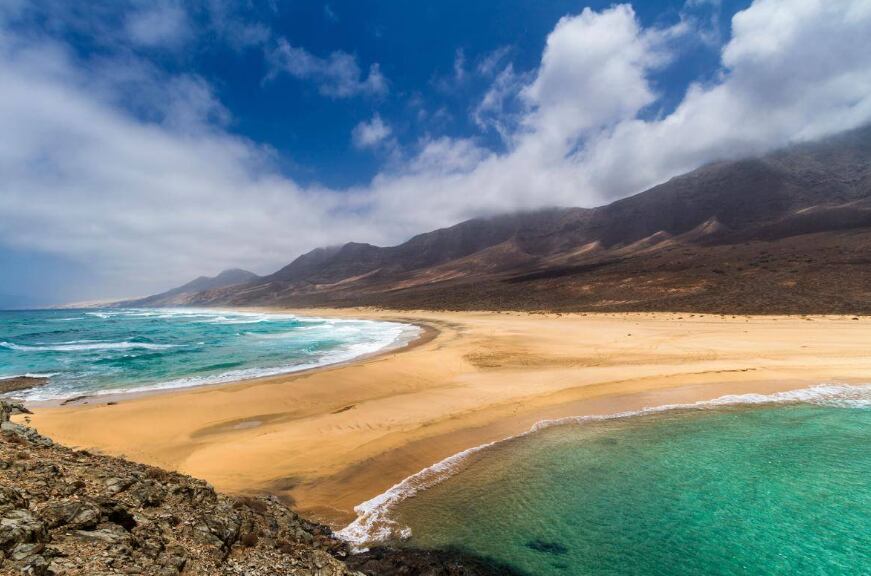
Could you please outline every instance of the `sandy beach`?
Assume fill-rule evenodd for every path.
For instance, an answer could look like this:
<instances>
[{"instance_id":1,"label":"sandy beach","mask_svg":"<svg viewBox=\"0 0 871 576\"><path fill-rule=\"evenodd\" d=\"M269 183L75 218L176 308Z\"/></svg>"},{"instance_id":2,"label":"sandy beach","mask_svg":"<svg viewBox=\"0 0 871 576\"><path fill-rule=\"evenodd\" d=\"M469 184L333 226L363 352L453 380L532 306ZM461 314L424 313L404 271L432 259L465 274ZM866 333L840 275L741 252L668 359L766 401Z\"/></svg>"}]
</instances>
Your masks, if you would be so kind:
<instances>
[{"instance_id":1,"label":"sandy beach","mask_svg":"<svg viewBox=\"0 0 871 576\"><path fill-rule=\"evenodd\" d=\"M727 394L767 393L831 382L871 381L871 359L866 348L871 339L871 319L848 317L758 317L681 314L571 314L403 312L362 309L322 310L297 311L308 315L396 320L425 326L424 337L414 345L350 363L309 372L144 396L115 398L116 404L96 397L87 404L36 408L32 421L39 431L62 443L172 469L208 480L219 490L247 493L266 491L286 496L306 515L340 526L354 518L353 507L423 468L467 448L523 432L542 419L633 410L649 406L710 399Z\"/></svg>"}]
</instances>

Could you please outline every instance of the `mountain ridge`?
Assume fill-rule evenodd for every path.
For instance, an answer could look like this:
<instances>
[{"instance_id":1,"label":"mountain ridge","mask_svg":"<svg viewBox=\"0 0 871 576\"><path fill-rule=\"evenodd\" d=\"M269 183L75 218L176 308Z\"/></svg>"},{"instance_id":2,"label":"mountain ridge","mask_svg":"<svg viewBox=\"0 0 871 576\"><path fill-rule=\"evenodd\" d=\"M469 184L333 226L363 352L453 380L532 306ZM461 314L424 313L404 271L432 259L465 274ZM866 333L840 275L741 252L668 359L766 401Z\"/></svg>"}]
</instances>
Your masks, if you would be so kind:
<instances>
[{"instance_id":1,"label":"mountain ridge","mask_svg":"<svg viewBox=\"0 0 871 576\"><path fill-rule=\"evenodd\" d=\"M355 242L308 252L272 274L235 285L210 288L188 296L186 304L210 305L348 306L369 305L399 308L577 310L676 310L761 313L788 312L871 312L865 282L871 282L863 254L871 244L871 127L865 127L815 142L800 144L759 157L712 163L626 198L596 208L553 208L474 219L416 236L397 246L381 247Z\"/></svg>"},{"instance_id":2,"label":"mountain ridge","mask_svg":"<svg viewBox=\"0 0 871 576\"><path fill-rule=\"evenodd\" d=\"M250 282L260 278L257 274L238 268L231 268L223 271L213 277L200 276L183 285L158 294L139 299L127 300L115 303L119 306L169 306L184 305L191 296L201 292Z\"/></svg>"}]
</instances>

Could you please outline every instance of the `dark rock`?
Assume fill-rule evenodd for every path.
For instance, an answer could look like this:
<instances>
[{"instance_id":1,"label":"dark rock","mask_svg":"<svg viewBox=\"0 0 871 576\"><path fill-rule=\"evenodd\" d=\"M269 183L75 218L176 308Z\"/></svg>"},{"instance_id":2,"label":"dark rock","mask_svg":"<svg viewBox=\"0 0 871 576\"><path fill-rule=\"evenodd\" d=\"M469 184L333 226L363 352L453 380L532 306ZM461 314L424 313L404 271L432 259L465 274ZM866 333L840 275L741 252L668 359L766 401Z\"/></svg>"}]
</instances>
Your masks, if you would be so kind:
<instances>
[{"instance_id":1,"label":"dark rock","mask_svg":"<svg viewBox=\"0 0 871 576\"><path fill-rule=\"evenodd\" d=\"M403 551L370 553L359 560L350 553L347 544L334 538L329 528L302 519L276 497L233 498L219 493L201 480L118 459L57 446L28 427L22 426L0 436L0 574L28 574L37 576L130 574L180 576L360 576L348 564L375 567L366 574L475 575L510 574L494 570L488 562L452 553Z\"/></svg>"},{"instance_id":2,"label":"dark rock","mask_svg":"<svg viewBox=\"0 0 871 576\"><path fill-rule=\"evenodd\" d=\"M567 553L567 548L563 545L557 542L547 541L539 539L535 539L525 543L526 547L536 551L550 554L561 555Z\"/></svg>"},{"instance_id":3,"label":"dark rock","mask_svg":"<svg viewBox=\"0 0 871 576\"><path fill-rule=\"evenodd\" d=\"M22 562L23 566L20 571L21 576L43 576L47 574L49 563L43 556L35 555L28 558Z\"/></svg>"},{"instance_id":4,"label":"dark rock","mask_svg":"<svg viewBox=\"0 0 871 576\"><path fill-rule=\"evenodd\" d=\"M237 540L239 533L240 523L238 518L234 514L230 515L214 516L213 515L201 517L199 522L195 523L194 530L204 543L215 545L227 549Z\"/></svg>"},{"instance_id":5,"label":"dark rock","mask_svg":"<svg viewBox=\"0 0 871 576\"><path fill-rule=\"evenodd\" d=\"M109 513L106 519L110 522L120 526L128 531L132 531L137 527L139 523L136 519L137 518L124 508L118 508Z\"/></svg>"},{"instance_id":6,"label":"dark rock","mask_svg":"<svg viewBox=\"0 0 871 576\"><path fill-rule=\"evenodd\" d=\"M71 529L92 529L99 523L102 515L100 507L96 503L86 500L62 500L51 502L40 511L49 528L55 528L59 526L66 526Z\"/></svg>"},{"instance_id":7,"label":"dark rock","mask_svg":"<svg viewBox=\"0 0 871 576\"><path fill-rule=\"evenodd\" d=\"M125 490L133 484L134 480L130 478L111 477L105 481L106 491L111 497Z\"/></svg>"},{"instance_id":8,"label":"dark rock","mask_svg":"<svg viewBox=\"0 0 871 576\"><path fill-rule=\"evenodd\" d=\"M9 558L13 561L17 561L19 562L33 556L41 553L45 547L43 543L22 543L15 546L9 555Z\"/></svg>"},{"instance_id":9,"label":"dark rock","mask_svg":"<svg viewBox=\"0 0 871 576\"><path fill-rule=\"evenodd\" d=\"M22 543L44 542L47 537L47 530L45 524L30 511L26 509L17 509L7 512L0 520L0 549L7 550Z\"/></svg>"},{"instance_id":10,"label":"dark rock","mask_svg":"<svg viewBox=\"0 0 871 576\"><path fill-rule=\"evenodd\" d=\"M166 490L157 482L153 480L145 480L135 483L129 490L130 496L135 500L140 507L152 507L160 505L166 496Z\"/></svg>"},{"instance_id":11,"label":"dark rock","mask_svg":"<svg viewBox=\"0 0 871 576\"><path fill-rule=\"evenodd\" d=\"M0 515L10 510L18 508L28 508L28 502L21 492L11 486L6 486L0 485Z\"/></svg>"},{"instance_id":12,"label":"dark rock","mask_svg":"<svg viewBox=\"0 0 871 576\"><path fill-rule=\"evenodd\" d=\"M42 447L49 447L53 445L51 440L41 436L34 430L26 426L13 423L10 419L12 415L19 414L31 414L31 412L25 407L21 403L4 399L0 399L0 430L6 435L17 439L13 442L26 441L35 446Z\"/></svg>"},{"instance_id":13,"label":"dark rock","mask_svg":"<svg viewBox=\"0 0 871 576\"><path fill-rule=\"evenodd\" d=\"M187 555L185 551L182 547L175 545L166 549L164 553L160 558L159 564L164 571L168 570L176 574L180 573L184 568L187 562Z\"/></svg>"},{"instance_id":14,"label":"dark rock","mask_svg":"<svg viewBox=\"0 0 871 576\"><path fill-rule=\"evenodd\" d=\"M122 528L115 525L111 525L108 527L96 530L76 530L72 532L77 538L97 542L114 545L127 543L131 540L129 534Z\"/></svg>"},{"instance_id":15,"label":"dark rock","mask_svg":"<svg viewBox=\"0 0 871 576\"><path fill-rule=\"evenodd\" d=\"M72 397L65 400L61 402L61 406L65 406L66 405L75 403L86 399L90 397L91 396L85 395L81 395L73 397Z\"/></svg>"},{"instance_id":16,"label":"dark rock","mask_svg":"<svg viewBox=\"0 0 871 576\"><path fill-rule=\"evenodd\" d=\"M0 379L0 394L3 394L25 390L45 385L48 381L48 378L40 377L18 376L16 377Z\"/></svg>"},{"instance_id":17,"label":"dark rock","mask_svg":"<svg viewBox=\"0 0 871 576\"><path fill-rule=\"evenodd\" d=\"M357 570L368 576L407 576L415 575L438 576L520 576L524 574L500 562L480 557L458 550L425 550L383 547L375 547L365 552L348 557L345 561L350 568Z\"/></svg>"}]
</instances>

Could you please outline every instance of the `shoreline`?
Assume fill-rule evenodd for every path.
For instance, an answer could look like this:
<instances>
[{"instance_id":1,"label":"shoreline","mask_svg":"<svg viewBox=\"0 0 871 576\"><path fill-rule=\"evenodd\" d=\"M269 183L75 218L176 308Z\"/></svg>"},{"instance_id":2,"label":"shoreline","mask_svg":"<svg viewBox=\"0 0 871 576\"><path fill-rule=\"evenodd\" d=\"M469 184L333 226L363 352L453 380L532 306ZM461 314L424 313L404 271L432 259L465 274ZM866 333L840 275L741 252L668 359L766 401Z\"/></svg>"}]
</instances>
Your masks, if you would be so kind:
<instances>
[{"instance_id":1,"label":"shoreline","mask_svg":"<svg viewBox=\"0 0 871 576\"><path fill-rule=\"evenodd\" d=\"M606 419L630 417L669 409L673 407L690 408L697 404L706 404L723 397L760 395L766 396L810 390L821 385L860 385L869 381L862 379L839 379L835 382L807 381L725 381L702 385L692 384L621 395L607 395L550 406L544 410L504 421L497 425L475 428L407 444L400 449L348 468L340 475L314 485L311 495L307 486L295 489L304 502L319 500L318 506L304 508L308 514L346 534L352 544L360 544L351 531L361 516L381 512L381 500L392 497L392 492L410 480L433 471L442 472L444 467L475 453L527 435L545 428ZM352 505L353 513L319 501L323 492L363 492L368 485L377 481L373 476L383 469L399 468L409 452L428 450L433 441L453 448L438 451L446 455L417 470L369 498ZM453 475L456 471L451 469L431 485L427 477L425 489ZM389 503L389 507L403 500L404 496ZM646 398L655 399L652 404L644 403ZM467 443L484 439L476 445ZM351 498L342 503L350 506ZM390 543L378 539L377 544Z\"/></svg>"},{"instance_id":2,"label":"shoreline","mask_svg":"<svg viewBox=\"0 0 871 576\"><path fill-rule=\"evenodd\" d=\"M871 384L821 383L815 385L771 392L767 394L753 393L724 395L707 400L650 406L634 410L612 413L569 416L538 421L527 430L501 439L468 448L433 464L402 480L383 493L355 507L356 519L335 533L338 537L350 543L355 551L365 551L367 546L393 545L406 539L410 534L405 526L399 524L390 515L402 502L463 472L466 466L473 465L475 456L548 429L566 426L579 426L613 420L621 420L647 416L686 413L691 413L695 411L770 406L783 406L805 402L843 401L848 394L871 390Z\"/></svg>"},{"instance_id":3,"label":"shoreline","mask_svg":"<svg viewBox=\"0 0 871 576\"><path fill-rule=\"evenodd\" d=\"M93 403L113 403L156 395L169 394L195 389L224 386L257 381L279 377L289 377L351 364L384 354L399 350L410 349L435 337L437 332L432 326L402 322L396 322L408 328L417 329L418 333L408 337L401 336L392 342L376 350L338 361L297 369L290 368L271 374L171 387L161 387L165 382L154 383L154 387L144 389L114 390L85 394L63 398L53 398L42 400L34 400L22 399L32 408L45 408L87 405ZM251 308L218 308L214 312L252 312ZM258 309L261 314L287 314L287 311ZM0 382L5 379L19 379L23 376L9 376L0 378ZM44 384L48 382L47 378L40 377ZM35 385L22 390L39 387ZM24 378L33 378L29 374ZM312 319L321 319L317 316Z\"/></svg>"},{"instance_id":4,"label":"shoreline","mask_svg":"<svg viewBox=\"0 0 871 576\"><path fill-rule=\"evenodd\" d=\"M352 509L429 466L469 448L522 433L541 420L612 413L654 406L705 400L729 394L780 392L832 381L848 383L871 381L871 359L864 358L861 343L871 337L871 323L846 317L760 317L650 313L569 315L514 313L399 312L364 309L279 310L296 314L388 320L430 325L434 333L411 346L339 366L333 365L309 372L167 392L123 401L115 406L95 405L42 408L32 417L35 427L60 441L200 476L223 490L238 493L272 493L291 499L302 513L339 528L357 518Z\"/></svg>"}]
</instances>

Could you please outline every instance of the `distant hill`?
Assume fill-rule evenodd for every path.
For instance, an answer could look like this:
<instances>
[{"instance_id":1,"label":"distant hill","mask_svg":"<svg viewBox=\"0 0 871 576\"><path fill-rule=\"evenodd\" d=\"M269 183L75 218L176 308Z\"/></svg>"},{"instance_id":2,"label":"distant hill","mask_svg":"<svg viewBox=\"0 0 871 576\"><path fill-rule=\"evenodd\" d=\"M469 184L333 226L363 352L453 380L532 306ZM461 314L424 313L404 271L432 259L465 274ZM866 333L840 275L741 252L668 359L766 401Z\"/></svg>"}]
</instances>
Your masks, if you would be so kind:
<instances>
[{"instance_id":1,"label":"distant hill","mask_svg":"<svg viewBox=\"0 0 871 576\"><path fill-rule=\"evenodd\" d=\"M749 313L821 312L871 312L871 128L864 128L813 143L794 146L763 157L711 164L625 199L595 209L558 208L472 220L414 237L399 246L385 247L356 243L311 251L270 275L229 286L209 288L187 296L184 303L200 305L379 306L398 308L580 310L674 310Z\"/></svg>"},{"instance_id":2,"label":"distant hill","mask_svg":"<svg viewBox=\"0 0 871 576\"><path fill-rule=\"evenodd\" d=\"M144 307L167 306L177 306L189 304L196 299L198 294L206 291L225 288L254 281L260 278L257 274L241 269L228 269L213 277L201 276L183 285L165 292L140 299L131 300L115 303L119 306L140 306Z\"/></svg>"}]
</instances>

